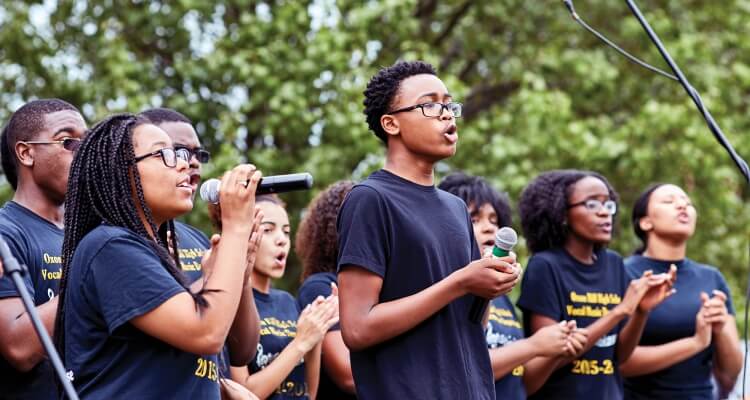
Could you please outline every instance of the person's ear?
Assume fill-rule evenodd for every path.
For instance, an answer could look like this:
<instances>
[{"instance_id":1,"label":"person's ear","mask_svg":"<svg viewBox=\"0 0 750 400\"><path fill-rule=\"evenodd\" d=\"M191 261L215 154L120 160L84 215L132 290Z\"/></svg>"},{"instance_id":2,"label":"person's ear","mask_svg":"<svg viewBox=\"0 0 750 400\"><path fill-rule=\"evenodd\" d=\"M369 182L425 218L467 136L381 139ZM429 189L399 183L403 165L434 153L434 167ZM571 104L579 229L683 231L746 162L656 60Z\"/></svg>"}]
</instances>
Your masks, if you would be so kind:
<instances>
[{"instance_id":1,"label":"person's ear","mask_svg":"<svg viewBox=\"0 0 750 400\"><path fill-rule=\"evenodd\" d=\"M15 154L19 164L28 167L32 167L34 163L34 155L33 146L30 145L21 141L17 141L14 148Z\"/></svg>"},{"instance_id":2,"label":"person's ear","mask_svg":"<svg viewBox=\"0 0 750 400\"><path fill-rule=\"evenodd\" d=\"M639 226L642 231L647 232L648 232L653 229L653 223L650 219L649 217L644 217L639 220Z\"/></svg>"},{"instance_id":3,"label":"person's ear","mask_svg":"<svg viewBox=\"0 0 750 400\"><path fill-rule=\"evenodd\" d=\"M390 115L386 114L386 115L381 116L380 120L381 126L387 135L392 136L397 136L400 132L400 127L398 119L394 115Z\"/></svg>"}]
</instances>

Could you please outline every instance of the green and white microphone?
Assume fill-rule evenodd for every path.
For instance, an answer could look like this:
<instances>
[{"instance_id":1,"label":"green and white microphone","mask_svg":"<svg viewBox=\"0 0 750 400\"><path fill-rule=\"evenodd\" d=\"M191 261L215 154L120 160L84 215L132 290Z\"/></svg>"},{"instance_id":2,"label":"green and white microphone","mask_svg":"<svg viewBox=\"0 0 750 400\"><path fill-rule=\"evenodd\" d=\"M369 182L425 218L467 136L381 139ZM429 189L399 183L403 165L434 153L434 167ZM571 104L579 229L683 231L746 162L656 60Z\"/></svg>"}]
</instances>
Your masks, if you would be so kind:
<instances>
[{"instance_id":1,"label":"green and white microphone","mask_svg":"<svg viewBox=\"0 0 750 400\"><path fill-rule=\"evenodd\" d=\"M493 258L500 258L508 256L518 241L518 235L511 227L502 227L496 232L494 245L491 251ZM469 317L472 322L481 323L486 307L488 306L489 300L478 296L476 296L471 307Z\"/></svg>"}]
</instances>

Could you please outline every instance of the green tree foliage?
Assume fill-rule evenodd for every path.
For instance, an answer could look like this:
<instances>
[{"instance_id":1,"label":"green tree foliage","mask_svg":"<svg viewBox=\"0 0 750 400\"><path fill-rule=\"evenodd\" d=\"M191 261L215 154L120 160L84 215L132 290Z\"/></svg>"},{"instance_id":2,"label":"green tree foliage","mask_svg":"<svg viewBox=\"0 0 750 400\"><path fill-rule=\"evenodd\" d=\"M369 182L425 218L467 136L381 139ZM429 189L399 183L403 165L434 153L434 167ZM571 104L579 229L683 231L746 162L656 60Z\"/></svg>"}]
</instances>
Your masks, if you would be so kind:
<instances>
[{"instance_id":1,"label":"green tree foliage","mask_svg":"<svg viewBox=\"0 0 750 400\"><path fill-rule=\"evenodd\" d=\"M591 169L604 173L622 195L619 233L611 246L626 255L637 245L628 218L634 197L652 181L674 182L689 190L699 211L699 229L688 250L691 257L718 266L730 280L736 306L741 303L748 263L748 189L678 84L636 67L605 47L573 22L560 1L491 1L383 0L247 1L215 2L188 0L169 2L149 1L77 0L54 3L4 2L0 9L0 121L25 100L41 97L61 97L79 106L91 123L107 114L161 105L177 109L194 119L204 144L215 156L205 175L215 176L240 161L254 162L266 175L309 170L316 178L316 191L339 179L361 179L382 163L382 144L367 130L362 113L362 90L376 69L402 59L423 59L436 65L452 93L466 104L466 118L460 122L459 154L438 165L439 176L456 169L485 176L516 200L524 186L541 171L559 168ZM750 127L747 112L750 87L750 42L746 41L750 8L745 0L728 0L720 2L659 0L640 6L741 154L750 154L750 145L743 135ZM576 5L582 17L628 50L662 67L660 58L625 5L617 0L579 0ZM284 194L294 225L314 192ZM209 231L205 209L200 201L187 220ZM297 286L298 263L293 260L283 287Z\"/></svg>"}]
</instances>

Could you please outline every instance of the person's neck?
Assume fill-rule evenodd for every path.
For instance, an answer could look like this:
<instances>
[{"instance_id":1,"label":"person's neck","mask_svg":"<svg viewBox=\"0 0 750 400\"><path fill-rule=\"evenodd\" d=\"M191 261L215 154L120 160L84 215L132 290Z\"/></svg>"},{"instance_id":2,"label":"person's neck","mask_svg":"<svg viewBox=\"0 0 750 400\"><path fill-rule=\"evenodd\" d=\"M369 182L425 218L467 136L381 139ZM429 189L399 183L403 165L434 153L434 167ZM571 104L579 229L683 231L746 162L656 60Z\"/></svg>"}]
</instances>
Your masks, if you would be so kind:
<instances>
[{"instance_id":1,"label":"person's neck","mask_svg":"<svg viewBox=\"0 0 750 400\"><path fill-rule=\"evenodd\" d=\"M650 235L646 249L643 253L643 256L658 260L673 261L685 259L687 242L685 241L676 241Z\"/></svg>"},{"instance_id":2,"label":"person's neck","mask_svg":"<svg viewBox=\"0 0 750 400\"><path fill-rule=\"evenodd\" d=\"M30 210L39 216L60 228L64 227L64 200L60 201L56 201L52 199L36 185L24 184L20 181L12 200L22 206Z\"/></svg>"},{"instance_id":3,"label":"person's neck","mask_svg":"<svg viewBox=\"0 0 750 400\"><path fill-rule=\"evenodd\" d=\"M594 245L592 242L583 240L573 235L568 235L568 236L564 245L565 250L574 258L580 262L586 264L592 264L596 261L594 254Z\"/></svg>"},{"instance_id":4,"label":"person's neck","mask_svg":"<svg viewBox=\"0 0 750 400\"><path fill-rule=\"evenodd\" d=\"M154 241L158 243L157 236L157 232L154 232L151 225L146 217L145 213L138 205L136 202L137 212L139 217L145 229L148 234ZM164 221L158 221L154 219L154 225L159 228Z\"/></svg>"},{"instance_id":5,"label":"person's neck","mask_svg":"<svg viewBox=\"0 0 750 400\"><path fill-rule=\"evenodd\" d=\"M425 186L430 186L434 185L434 162L417 156L400 146L400 143L389 143L389 146L395 146L396 148L389 148L384 168L385 170L414 183Z\"/></svg>"},{"instance_id":6,"label":"person's neck","mask_svg":"<svg viewBox=\"0 0 750 400\"><path fill-rule=\"evenodd\" d=\"M266 294L270 293L271 284L271 280L269 276L256 273L254 270L252 273L252 287L256 290L262 293Z\"/></svg>"}]
</instances>

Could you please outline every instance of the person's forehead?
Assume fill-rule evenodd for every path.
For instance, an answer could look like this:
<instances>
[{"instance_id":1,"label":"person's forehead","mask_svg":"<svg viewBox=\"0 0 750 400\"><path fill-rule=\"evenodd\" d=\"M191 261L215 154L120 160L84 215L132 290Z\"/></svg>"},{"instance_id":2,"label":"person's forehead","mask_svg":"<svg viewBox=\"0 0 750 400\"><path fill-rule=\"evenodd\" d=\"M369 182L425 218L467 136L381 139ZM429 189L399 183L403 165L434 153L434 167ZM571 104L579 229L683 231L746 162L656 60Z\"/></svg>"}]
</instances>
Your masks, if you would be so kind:
<instances>
[{"instance_id":1,"label":"person's forehead","mask_svg":"<svg viewBox=\"0 0 750 400\"><path fill-rule=\"evenodd\" d=\"M682 197L688 197L688 195L679 187L675 185L670 184L666 184L659 187L653 192L652 197L658 197L656 198L677 196Z\"/></svg>"},{"instance_id":2,"label":"person's forehead","mask_svg":"<svg viewBox=\"0 0 750 400\"><path fill-rule=\"evenodd\" d=\"M135 128L134 133L134 146L140 149L145 149L153 147L158 147L171 146L172 140L163 130L156 126L151 124L144 124Z\"/></svg>"},{"instance_id":3,"label":"person's forehead","mask_svg":"<svg viewBox=\"0 0 750 400\"><path fill-rule=\"evenodd\" d=\"M402 81L399 88L399 94L403 99L414 100L429 94L433 94L439 97L443 97L449 94L448 90L445 85L437 76L428 74L421 74L417 75L411 76Z\"/></svg>"},{"instance_id":4,"label":"person's forehead","mask_svg":"<svg viewBox=\"0 0 750 400\"><path fill-rule=\"evenodd\" d=\"M53 134L61 129L72 129L82 131L86 129L86 124L81 114L76 111L70 110L61 110L44 115L44 120L45 130L53 132Z\"/></svg>"},{"instance_id":5,"label":"person's forehead","mask_svg":"<svg viewBox=\"0 0 750 400\"><path fill-rule=\"evenodd\" d=\"M201 145L199 139L195 130L191 124L183 122L173 122L163 122L158 125L158 127L165 131L170 137L175 144L187 145L191 147L200 147Z\"/></svg>"},{"instance_id":6,"label":"person's forehead","mask_svg":"<svg viewBox=\"0 0 750 400\"><path fill-rule=\"evenodd\" d=\"M280 205L273 203L269 201L261 201L256 203L263 212L264 216L263 220L269 222L289 224L288 216L285 209Z\"/></svg>"},{"instance_id":7,"label":"person's forehead","mask_svg":"<svg viewBox=\"0 0 750 400\"><path fill-rule=\"evenodd\" d=\"M571 194L572 197L579 197L583 198L595 196L609 196L609 190L605 183L600 179L593 176L588 176L578 181L574 184L572 193Z\"/></svg>"}]
</instances>

